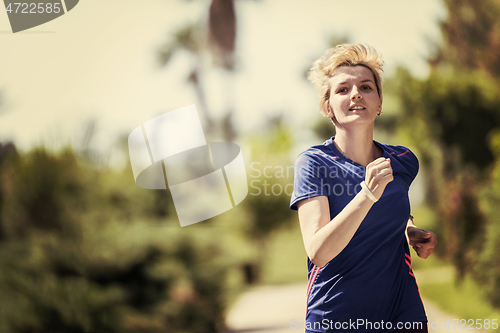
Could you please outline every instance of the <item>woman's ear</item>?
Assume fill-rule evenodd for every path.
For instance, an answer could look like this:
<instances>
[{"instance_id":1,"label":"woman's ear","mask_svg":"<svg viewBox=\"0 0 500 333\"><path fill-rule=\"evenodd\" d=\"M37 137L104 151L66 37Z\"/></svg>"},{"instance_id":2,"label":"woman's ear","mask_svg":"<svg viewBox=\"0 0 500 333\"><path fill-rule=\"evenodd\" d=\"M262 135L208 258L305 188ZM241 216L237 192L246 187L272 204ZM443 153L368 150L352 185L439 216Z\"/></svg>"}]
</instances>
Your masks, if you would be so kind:
<instances>
[{"instance_id":1,"label":"woman's ear","mask_svg":"<svg viewBox=\"0 0 500 333\"><path fill-rule=\"evenodd\" d=\"M324 110L326 115L332 122L336 127L337 125L337 123L333 110L329 104L330 103L328 103L325 108L325 110Z\"/></svg>"},{"instance_id":2,"label":"woman's ear","mask_svg":"<svg viewBox=\"0 0 500 333\"><path fill-rule=\"evenodd\" d=\"M332 109L328 101L323 104L323 111L325 115L329 118L333 118L334 116L333 110Z\"/></svg>"},{"instance_id":3,"label":"woman's ear","mask_svg":"<svg viewBox=\"0 0 500 333\"><path fill-rule=\"evenodd\" d=\"M380 102L378 108L377 107L377 112L381 112L382 108L383 98L383 96L380 96Z\"/></svg>"}]
</instances>

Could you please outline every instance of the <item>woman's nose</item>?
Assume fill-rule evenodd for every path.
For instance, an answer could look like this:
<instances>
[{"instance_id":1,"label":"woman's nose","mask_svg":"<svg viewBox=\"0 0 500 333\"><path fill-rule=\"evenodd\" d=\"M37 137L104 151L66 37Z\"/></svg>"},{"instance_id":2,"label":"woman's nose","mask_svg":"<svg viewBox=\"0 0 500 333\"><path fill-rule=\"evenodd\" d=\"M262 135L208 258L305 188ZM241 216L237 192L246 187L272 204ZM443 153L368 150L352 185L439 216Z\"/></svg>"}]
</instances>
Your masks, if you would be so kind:
<instances>
[{"instance_id":1,"label":"woman's nose","mask_svg":"<svg viewBox=\"0 0 500 333\"><path fill-rule=\"evenodd\" d=\"M358 90L355 88L353 88L352 91L351 96L351 100L361 99L362 97Z\"/></svg>"}]
</instances>

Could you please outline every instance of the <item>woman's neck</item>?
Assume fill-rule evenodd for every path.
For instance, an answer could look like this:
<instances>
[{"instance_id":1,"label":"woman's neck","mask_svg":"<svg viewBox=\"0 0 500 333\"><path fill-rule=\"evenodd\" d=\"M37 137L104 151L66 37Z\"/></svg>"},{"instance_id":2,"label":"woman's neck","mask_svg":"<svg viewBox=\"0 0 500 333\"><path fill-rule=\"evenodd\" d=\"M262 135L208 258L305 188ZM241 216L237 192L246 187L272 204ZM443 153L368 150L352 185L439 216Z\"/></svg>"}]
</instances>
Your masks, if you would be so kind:
<instances>
[{"instance_id":1,"label":"woman's neck","mask_svg":"<svg viewBox=\"0 0 500 333\"><path fill-rule=\"evenodd\" d=\"M334 141L337 147L342 154L358 164L365 166L383 154L373 141L373 127L370 127L355 131L337 127L336 134Z\"/></svg>"}]
</instances>

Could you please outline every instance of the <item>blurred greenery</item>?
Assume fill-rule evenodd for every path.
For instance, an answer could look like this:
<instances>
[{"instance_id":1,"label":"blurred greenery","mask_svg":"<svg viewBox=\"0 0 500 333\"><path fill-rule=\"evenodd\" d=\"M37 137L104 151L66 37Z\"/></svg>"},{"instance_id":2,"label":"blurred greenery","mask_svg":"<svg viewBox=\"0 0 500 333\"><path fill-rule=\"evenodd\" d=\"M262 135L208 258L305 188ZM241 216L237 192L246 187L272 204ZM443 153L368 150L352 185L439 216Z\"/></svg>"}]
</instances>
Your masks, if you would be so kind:
<instances>
[{"instance_id":1,"label":"blurred greenery","mask_svg":"<svg viewBox=\"0 0 500 333\"><path fill-rule=\"evenodd\" d=\"M0 294L0 332L31 332L35 330L83 332L102 330L109 332L166 329L170 332L218 332L224 327L224 311L245 284L259 282L265 249L274 232L290 222L291 213L287 208L287 195L253 196L232 211L190 228L180 228L168 192L144 190L134 184L130 165L122 171L97 166L77 156L70 148L54 153L38 147L27 153L18 153L12 143L0 146ZM289 133L284 126L269 129L259 137L252 138L254 157L267 166L266 158L290 145ZM283 179L273 176L266 180L273 184L284 183ZM265 137L271 145L261 146L257 142ZM244 267L252 271L252 279L248 280Z\"/></svg>"},{"instance_id":2,"label":"blurred greenery","mask_svg":"<svg viewBox=\"0 0 500 333\"><path fill-rule=\"evenodd\" d=\"M479 297L489 301L491 307L500 308L500 272L499 268L500 220L499 184L498 171L500 160L499 148L500 108L500 57L500 19L500 0L489 0L480 2L468 0L444 0L448 15L440 24L444 41L434 44L434 54L428 59L432 70L427 78L417 80L405 68L400 68L395 75L387 80L386 91L399 99L400 112L391 127L401 140L410 144L419 157L422 169L425 170L426 205L432 213L427 215L428 223L438 235L439 242L436 252L441 258L452 263L456 270L456 284L465 290L471 286L485 290ZM441 302L453 312L456 308L451 300L458 302L457 294L438 294L448 301ZM456 286L449 285L447 291L457 291ZM470 302L462 305L469 308L476 307Z\"/></svg>"},{"instance_id":3,"label":"blurred greenery","mask_svg":"<svg viewBox=\"0 0 500 333\"><path fill-rule=\"evenodd\" d=\"M280 284L303 283L307 283L307 256L302 243L302 238L299 223L295 220L291 227L276 234L272 237L268 247L268 254L264 262L262 283L267 284Z\"/></svg>"},{"instance_id":4,"label":"blurred greenery","mask_svg":"<svg viewBox=\"0 0 500 333\"><path fill-rule=\"evenodd\" d=\"M12 143L0 144L0 295L0 332L131 332L159 330L171 332L210 333L224 330L224 316L227 308L246 285L263 282L263 271L268 245L279 231L290 225L292 213L288 208L288 197L284 190L293 175L263 174L254 182L255 188L263 191L270 185L273 195L250 195L242 204L226 213L188 228L180 228L169 191L144 190L135 185L130 164L122 170L107 168L106 158L92 148L97 124L91 119L87 125L81 147L76 151L70 147L57 151L51 151L42 146L27 152L18 152ZM237 133L233 121L234 107L230 106L221 120L213 118L206 100L202 79L206 64L205 57L209 54L213 65L231 73L235 65L236 18L233 0L211 0L207 20L187 24L169 36L157 53L160 66L167 65L175 54L182 52L194 60L186 79L195 91L207 136L223 136L228 141L235 140ZM278 117L260 132L243 138L251 148L251 159L263 166L288 167L287 156L293 144L291 133ZM119 147L127 157L126 136L119 143Z\"/></svg>"},{"instance_id":5,"label":"blurred greenery","mask_svg":"<svg viewBox=\"0 0 500 333\"><path fill-rule=\"evenodd\" d=\"M449 280L441 281L439 278L434 281L429 281L422 283L419 282L419 288L423 296L431 300L441 308L454 315L460 318L474 319L479 318L490 319L498 319L500 316L500 311L491 306L492 305L485 301L486 295L485 291L481 286L474 282L472 278L468 277L458 283L453 277ZM415 272L417 279L423 272ZM434 270L433 272L438 273Z\"/></svg>"},{"instance_id":6,"label":"blurred greenery","mask_svg":"<svg viewBox=\"0 0 500 333\"><path fill-rule=\"evenodd\" d=\"M131 170L122 173L99 169L78 162L70 148L56 154L38 148L24 154L12 152L3 158L1 170L0 270L0 331L29 332L35 330L46 330L83 332L97 329L111 331L122 328L135 328L132 318L152 316L151 322L183 327L177 312L191 312L195 307L200 318L212 324L201 330L190 330L204 332L222 322L221 310L224 293L221 282L225 275L225 265L215 263L224 249L207 237L208 233L176 235L176 229L158 226L157 218L153 216L154 191L146 191L130 185ZM203 268L212 264L210 271Z\"/></svg>"}]
</instances>

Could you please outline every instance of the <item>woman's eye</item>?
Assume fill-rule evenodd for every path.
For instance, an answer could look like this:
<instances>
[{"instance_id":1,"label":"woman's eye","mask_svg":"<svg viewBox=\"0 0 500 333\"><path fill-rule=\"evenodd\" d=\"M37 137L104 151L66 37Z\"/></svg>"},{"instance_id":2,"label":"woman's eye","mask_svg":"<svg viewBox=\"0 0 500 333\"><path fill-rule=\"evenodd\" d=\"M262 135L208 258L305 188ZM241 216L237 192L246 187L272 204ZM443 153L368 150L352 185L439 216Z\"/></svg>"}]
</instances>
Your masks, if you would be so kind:
<instances>
[{"instance_id":1,"label":"woman's eye","mask_svg":"<svg viewBox=\"0 0 500 333\"><path fill-rule=\"evenodd\" d=\"M337 91L337 93L344 93L348 90L345 88L339 88Z\"/></svg>"},{"instance_id":2,"label":"woman's eye","mask_svg":"<svg viewBox=\"0 0 500 333\"><path fill-rule=\"evenodd\" d=\"M371 86L366 85L362 86L362 89L368 91L373 89L370 87Z\"/></svg>"}]
</instances>

